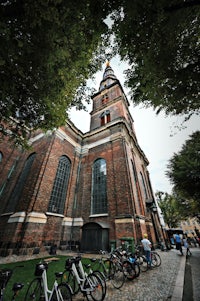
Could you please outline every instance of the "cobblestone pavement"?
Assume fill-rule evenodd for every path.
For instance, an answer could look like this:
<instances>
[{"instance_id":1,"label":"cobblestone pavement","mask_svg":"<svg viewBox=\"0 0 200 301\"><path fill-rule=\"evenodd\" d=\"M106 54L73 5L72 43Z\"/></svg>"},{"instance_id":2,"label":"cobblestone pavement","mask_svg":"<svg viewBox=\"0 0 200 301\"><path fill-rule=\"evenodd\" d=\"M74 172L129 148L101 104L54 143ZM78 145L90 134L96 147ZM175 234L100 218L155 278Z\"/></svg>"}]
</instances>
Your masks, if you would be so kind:
<instances>
[{"instance_id":1,"label":"cobblestone pavement","mask_svg":"<svg viewBox=\"0 0 200 301\"><path fill-rule=\"evenodd\" d=\"M179 268L181 257L176 250L172 250L167 252L159 252L162 262L161 266L156 268L151 269L146 272L141 272L140 276L132 281L126 281L121 289L116 289L112 287L111 283L108 282L107 287L107 292L104 301L162 301L171 300L172 295L176 278ZM72 300L80 301L85 299L79 294Z\"/></svg>"},{"instance_id":2,"label":"cobblestone pavement","mask_svg":"<svg viewBox=\"0 0 200 301\"><path fill-rule=\"evenodd\" d=\"M162 301L171 300L176 279L180 267L181 257L178 251L173 248L171 251L165 252L158 251L161 257L162 263L160 267L155 268L151 269L146 272L141 272L139 277L131 281L127 280L121 289L115 289L108 281L107 288L107 292L104 301ZM9 261L16 261L20 260L20 256L15 258L6 258L2 260L4 258L0 258L0 263L5 263ZM73 297L73 301L82 301L87 299L80 294L79 294ZM94 257L97 255L85 254L80 254L84 257ZM67 255L73 256L77 254L65 253ZM58 253L64 255L63 251ZM42 257L39 254L38 257ZM26 258L27 261L29 258Z\"/></svg>"}]
</instances>

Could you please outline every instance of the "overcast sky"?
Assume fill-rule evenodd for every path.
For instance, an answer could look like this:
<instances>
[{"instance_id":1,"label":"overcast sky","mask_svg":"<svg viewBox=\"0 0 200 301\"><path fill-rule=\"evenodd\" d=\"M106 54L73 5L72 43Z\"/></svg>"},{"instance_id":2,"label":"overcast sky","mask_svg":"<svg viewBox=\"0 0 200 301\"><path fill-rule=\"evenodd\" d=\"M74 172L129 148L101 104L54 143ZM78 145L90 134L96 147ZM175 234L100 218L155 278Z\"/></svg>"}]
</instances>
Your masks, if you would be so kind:
<instances>
[{"instance_id":1,"label":"overcast sky","mask_svg":"<svg viewBox=\"0 0 200 301\"><path fill-rule=\"evenodd\" d=\"M118 60L118 58L113 58L110 63L111 66L116 76L119 80L130 103L129 109L134 121L134 125L138 142L149 161L148 169L150 173L150 177L154 193L157 191L161 191L171 193L172 187L168 179L165 175L169 159L176 153L180 151L186 139L195 131L200 129L200 121L198 116L195 116L185 124L186 128L180 131L176 127L181 125L183 118L179 117L166 117L162 112L158 115L151 109L145 109L141 107L134 107L130 100L127 89L124 86L124 80L125 78L123 72L126 67L126 65ZM92 103L88 107L88 112L80 111L73 109L69 112L69 116L73 123L84 133L89 131L90 123L90 115L89 113L92 109ZM98 91L100 82L103 78L103 74L106 65L104 65L102 71L98 72L96 75L95 83L93 83L94 86Z\"/></svg>"}]
</instances>

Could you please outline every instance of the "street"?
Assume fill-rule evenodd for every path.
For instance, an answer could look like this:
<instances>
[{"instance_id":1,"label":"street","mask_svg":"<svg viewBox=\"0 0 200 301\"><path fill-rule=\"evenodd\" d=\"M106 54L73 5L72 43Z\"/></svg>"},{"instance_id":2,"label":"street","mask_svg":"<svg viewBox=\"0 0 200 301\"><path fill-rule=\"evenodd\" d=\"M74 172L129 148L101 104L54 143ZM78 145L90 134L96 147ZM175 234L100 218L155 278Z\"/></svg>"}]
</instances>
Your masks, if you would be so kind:
<instances>
[{"instance_id":1,"label":"street","mask_svg":"<svg viewBox=\"0 0 200 301\"><path fill-rule=\"evenodd\" d=\"M191 248L192 256L188 258L186 262L185 275L184 287L183 296L183 301L200 301L200 247Z\"/></svg>"}]
</instances>

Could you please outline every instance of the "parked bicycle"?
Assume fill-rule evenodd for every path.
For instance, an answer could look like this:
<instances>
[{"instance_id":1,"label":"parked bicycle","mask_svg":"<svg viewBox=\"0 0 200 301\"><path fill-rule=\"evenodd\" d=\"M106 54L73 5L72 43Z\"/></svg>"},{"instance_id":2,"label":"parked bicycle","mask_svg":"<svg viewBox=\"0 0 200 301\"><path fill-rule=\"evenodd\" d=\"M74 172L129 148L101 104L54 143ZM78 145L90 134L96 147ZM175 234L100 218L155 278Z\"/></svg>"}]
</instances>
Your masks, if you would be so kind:
<instances>
[{"instance_id":1,"label":"parked bicycle","mask_svg":"<svg viewBox=\"0 0 200 301\"><path fill-rule=\"evenodd\" d=\"M52 258L51 261L44 261L37 264L36 263L35 271L35 275L37 277L33 279L31 283L30 283L26 293L24 301L28 301L32 300L39 301L37 300L48 301L71 301L72 299L71 292L70 288L67 283L65 283L61 282L61 280L63 276L63 272L56 272L55 275L55 280L51 291L48 287L47 271L49 262L53 262ZM58 283L58 279L60 280L60 283Z\"/></svg>"},{"instance_id":2,"label":"parked bicycle","mask_svg":"<svg viewBox=\"0 0 200 301\"><path fill-rule=\"evenodd\" d=\"M87 300L101 301L104 300L105 296L102 281L96 273L91 273L87 274L84 270L80 255L76 257L72 258L68 258L66 261L64 275L63 280L65 276L66 281L69 285L70 286L72 295L76 294L80 291Z\"/></svg>"},{"instance_id":3,"label":"parked bicycle","mask_svg":"<svg viewBox=\"0 0 200 301\"><path fill-rule=\"evenodd\" d=\"M8 283L13 274L13 273L16 268L22 267L24 267L20 265L18 266L17 266L12 269L0 269L0 301L3 301L4 299L4 293ZM15 301L15 297L18 295L19 291L23 288L24 284L22 283L14 283L12 289L13 293L11 301Z\"/></svg>"},{"instance_id":4,"label":"parked bicycle","mask_svg":"<svg viewBox=\"0 0 200 301\"><path fill-rule=\"evenodd\" d=\"M103 293L105 297L107 289L106 281L102 272L98 270L98 271L96 270L95 272L92 268L92 264L88 263L90 264L83 264L85 273L87 273L87 275L90 274L94 273L95 274L99 277L102 283L103 289ZM90 259L91 261L93 260L91 259Z\"/></svg>"},{"instance_id":5,"label":"parked bicycle","mask_svg":"<svg viewBox=\"0 0 200 301\"><path fill-rule=\"evenodd\" d=\"M100 250L101 257L99 258L95 258L91 259L92 266L92 270L95 271L100 271L106 281L110 281L113 286L117 289L120 289L123 285L125 281L125 277L122 264L121 263L119 259L114 252L108 253L105 251Z\"/></svg>"},{"instance_id":6,"label":"parked bicycle","mask_svg":"<svg viewBox=\"0 0 200 301\"><path fill-rule=\"evenodd\" d=\"M140 267L140 270L143 272L147 271L150 267L152 267L152 268L157 267L161 265L161 258L158 252L152 250L150 255L151 257L151 266L150 266L149 265L147 261L146 256L144 255L142 247L139 244L137 247L136 245L136 250L135 252L137 260L136 258L136 260L138 263Z\"/></svg>"},{"instance_id":7,"label":"parked bicycle","mask_svg":"<svg viewBox=\"0 0 200 301\"><path fill-rule=\"evenodd\" d=\"M124 271L124 273L126 277L128 280L132 280L140 276L140 266L137 261L136 255L128 251L128 249L122 248L122 245L114 250L114 252L119 258L122 264Z\"/></svg>"}]
</instances>

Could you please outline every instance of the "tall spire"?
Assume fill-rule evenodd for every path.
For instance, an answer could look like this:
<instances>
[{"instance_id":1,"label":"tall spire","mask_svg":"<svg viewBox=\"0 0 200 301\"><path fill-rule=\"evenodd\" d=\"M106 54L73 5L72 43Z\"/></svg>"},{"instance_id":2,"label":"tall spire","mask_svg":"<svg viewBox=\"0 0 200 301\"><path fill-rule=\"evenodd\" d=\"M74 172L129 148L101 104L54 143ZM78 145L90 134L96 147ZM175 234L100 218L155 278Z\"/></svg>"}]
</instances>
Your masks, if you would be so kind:
<instances>
[{"instance_id":1,"label":"tall spire","mask_svg":"<svg viewBox=\"0 0 200 301\"><path fill-rule=\"evenodd\" d=\"M113 83L113 82L117 81L117 79L112 68L111 69L110 63L108 60L106 63L106 67L103 75L103 79L100 84L99 90L101 91L102 90L106 87Z\"/></svg>"}]
</instances>

